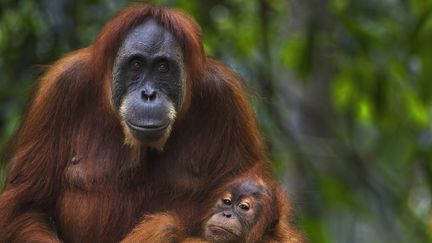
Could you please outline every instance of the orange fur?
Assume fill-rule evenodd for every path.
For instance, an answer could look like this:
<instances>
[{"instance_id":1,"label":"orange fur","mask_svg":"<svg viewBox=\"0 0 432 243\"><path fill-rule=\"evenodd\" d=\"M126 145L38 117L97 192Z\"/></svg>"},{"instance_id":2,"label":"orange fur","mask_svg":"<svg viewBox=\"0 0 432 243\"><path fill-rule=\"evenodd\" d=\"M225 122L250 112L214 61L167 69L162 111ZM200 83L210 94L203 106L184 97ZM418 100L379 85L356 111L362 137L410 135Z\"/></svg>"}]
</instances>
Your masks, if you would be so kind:
<instances>
[{"instance_id":1,"label":"orange fur","mask_svg":"<svg viewBox=\"0 0 432 243\"><path fill-rule=\"evenodd\" d=\"M38 212L28 212L30 213L23 214L14 219L13 223L6 226L5 230L15 231L6 238L1 239L2 242L20 242L43 243L59 243L61 242L57 235L57 233L53 231L52 227L45 214Z\"/></svg>"},{"instance_id":2,"label":"orange fur","mask_svg":"<svg viewBox=\"0 0 432 243\"><path fill-rule=\"evenodd\" d=\"M162 213L158 213L150 216L144 217L140 224L135 227L133 231L126 236L127 237L120 242L123 243L144 243L148 242L157 243L174 242L178 242L184 235L184 229L180 227L181 223L179 219L170 214Z\"/></svg>"}]
</instances>

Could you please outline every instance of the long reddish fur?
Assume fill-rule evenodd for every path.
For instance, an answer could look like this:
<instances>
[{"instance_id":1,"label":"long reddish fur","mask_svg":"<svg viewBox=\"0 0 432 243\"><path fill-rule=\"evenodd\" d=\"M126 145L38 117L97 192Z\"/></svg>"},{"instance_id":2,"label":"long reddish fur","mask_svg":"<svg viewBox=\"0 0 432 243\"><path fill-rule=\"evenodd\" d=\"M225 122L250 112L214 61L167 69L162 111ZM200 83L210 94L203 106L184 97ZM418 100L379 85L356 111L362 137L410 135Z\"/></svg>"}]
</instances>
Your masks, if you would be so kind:
<instances>
[{"instance_id":1,"label":"long reddish fur","mask_svg":"<svg viewBox=\"0 0 432 243\"><path fill-rule=\"evenodd\" d=\"M176 217L182 218L184 234L198 236L201 232L200 224L207 206L213 204L212 192L220 185L245 172L270 180L268 162L252 110L244 94L241 78L225 65L205 55L202 44L200 27L189 16L179 11L146 5L134 5L125 9L106 24L93 45L70 54L52 65L41 79L38 89L13 142L4 190L0 196L0 242L22 242L26 241L59 242L59 237L65 242L118 242L130 232L140 233L133 227L143 225L149 219L162 221L166 219L164 212L176 211ZM143 151L137 159L134 149L125 144L121 125L110 102L111 69L116 52L128 31L150 18L155 20L174 34L184 50L188 77L185 104L162 153ZM147 224L145 232L161 232L156 230L157 224ZM163 213L164 217L159 218L157 213ZM141 221L142 215L157 215L144 217Z\"/></svg>"}]
</instances>

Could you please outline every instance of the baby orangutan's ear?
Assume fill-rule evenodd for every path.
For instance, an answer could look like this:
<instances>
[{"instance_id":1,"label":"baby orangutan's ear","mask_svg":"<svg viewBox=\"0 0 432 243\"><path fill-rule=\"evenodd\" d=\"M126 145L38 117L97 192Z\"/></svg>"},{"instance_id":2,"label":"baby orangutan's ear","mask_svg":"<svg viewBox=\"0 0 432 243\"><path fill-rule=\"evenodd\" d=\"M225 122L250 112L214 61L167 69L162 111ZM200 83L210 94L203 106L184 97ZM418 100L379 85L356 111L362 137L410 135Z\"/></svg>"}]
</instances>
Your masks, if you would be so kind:
<instances>
[{"instance_id":1,"label":"baby orangutan's ear","mask_svg":"<svg viewBox=\"0 0 432 243\"><path fill-rule=\"evenodd\" d=\"M279 221L279 219L276 219L269 225L268 232L272 233L270 232L273 232L275 230L277 225L278 225Z\"/></svg>"}]
</instances>

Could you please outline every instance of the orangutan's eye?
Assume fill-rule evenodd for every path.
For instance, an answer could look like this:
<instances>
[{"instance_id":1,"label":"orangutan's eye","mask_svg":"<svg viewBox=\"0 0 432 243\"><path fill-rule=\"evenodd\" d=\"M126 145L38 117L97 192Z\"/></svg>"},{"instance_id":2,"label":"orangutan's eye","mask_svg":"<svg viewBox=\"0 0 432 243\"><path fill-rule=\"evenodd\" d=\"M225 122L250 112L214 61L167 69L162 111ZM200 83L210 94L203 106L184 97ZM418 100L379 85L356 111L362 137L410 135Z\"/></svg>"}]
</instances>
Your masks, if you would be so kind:
<instances>
[{"instance_id":1,"label":"orangutan's eye","mask_svg":"<svg viewBox=\"0 0 432 243\"><path fill-rule=\"evenodd\" d=\"M162 73L165 73L169 71L169 66L167 62L165 61L160 61L157 65L157 70Z\"/></svg>"},{"instance_id":2,"label":"orangutan's eye","mask_svg":"<svg viewBox=\"0 0 432 243\"><path fill-rule=\"evenodd\" d=\"M222 203L228 206L232 205L232 201L228 198L225 198L221 201L224 202Z\"/></svg>"},{"instance_id":3,"label":"orangutan's eye","mask_svg":"<svg viewBox=\"0 0 432 243\"><path fill-rule=\"evenodd\" d=\"M250 209L249 205L245 204L247 203L243 203L239 205L239 208L243 210L248 211Z\"/></svg>"},{"instance_id":4,"label":"orangutan's eye","mask_svg":"<svg viewBox=\"0 0 432 243\"><path fill-rule=\"evenodd\" d=\"M142 68L143 64L142 63L139 59L136 58L134 59L130 62L130 68L134 71L138 71Z\"/></svg>"}]
</instances>

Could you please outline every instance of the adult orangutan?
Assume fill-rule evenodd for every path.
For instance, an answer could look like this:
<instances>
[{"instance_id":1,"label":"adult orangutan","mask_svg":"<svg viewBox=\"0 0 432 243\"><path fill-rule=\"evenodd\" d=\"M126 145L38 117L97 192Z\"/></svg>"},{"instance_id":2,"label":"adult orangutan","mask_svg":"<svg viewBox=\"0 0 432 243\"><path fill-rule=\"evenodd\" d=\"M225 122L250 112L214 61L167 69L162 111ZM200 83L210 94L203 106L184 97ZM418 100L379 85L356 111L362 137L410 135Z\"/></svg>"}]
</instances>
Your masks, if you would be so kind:
<instances>
[{"instance_id":1,"label":"adult orangutan","mask_svg":"<svg viewBox=\"0 0 432 243\"><path fill-rule=\"evenodd\" d=\"M147 5L134 5L125 9L106 24L93 45L74 52L52 65L41 79L39 87L14 140L4 189L0 197L0 242L19 242L132 242L138 235L143 242L179 240L172 231L182 227L184 236L200 236L205 213L214 203L214 192L218 187L246 173L271 181L268 164L254 116L242 89L242 79L225 65L205 55L199 26L191 18L180 11ZM289 222L279 222L290 235Z\"/></svg>"}]
</instances>

